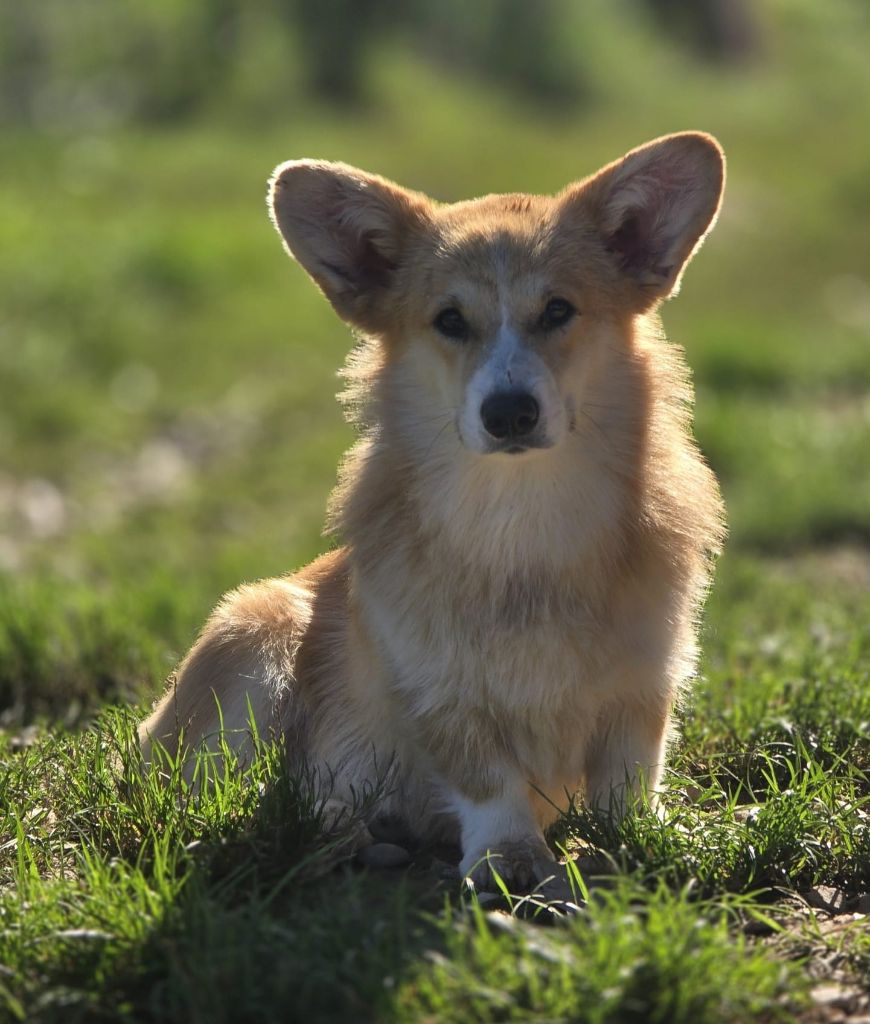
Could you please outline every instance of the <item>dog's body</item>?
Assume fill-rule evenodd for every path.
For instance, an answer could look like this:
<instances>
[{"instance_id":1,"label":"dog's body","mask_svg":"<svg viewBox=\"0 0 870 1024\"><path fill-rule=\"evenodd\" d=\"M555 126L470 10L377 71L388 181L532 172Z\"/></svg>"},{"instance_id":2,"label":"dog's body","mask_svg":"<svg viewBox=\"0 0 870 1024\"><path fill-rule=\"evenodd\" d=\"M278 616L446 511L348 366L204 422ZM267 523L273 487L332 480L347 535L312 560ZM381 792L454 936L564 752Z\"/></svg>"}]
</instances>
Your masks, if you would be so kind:
<instances>
[{"instance_id":1,"label":"dog's body","mask_svg":"<svg viewBox=\"0 0 870 1024\"><path fill-rule=\"evenodd\" d=\"M466 873L491 851L503 857L497 868L513 885L528 885L548 870L552 858L541 833L574 793L605 809L622 804L626 786L656 787L662 769L672 709L695 664L695 621L724 528L717 486L690 437L690 390L680 352L662 338L655 309L676 288L682 268L716 217L723 180L722 153L710 137L690 132L653 142L554 198L504 195L446 207L343 165L299 161L278 167L271 192L273 217L288 246L343 316L366 335L349 366L349 407L363 435L344 463L331 508L331 524L346 544L292 576L243 587L224 598L141 733L146 755L153 739L174 750L182 726L187 744L213 743L220 723L242 762L249 755L248 714L261 730L285 733L291 754L317 771L334 812L370 789L383 795L373 813L397 815L421 840L458 821Z\"/></svg>"}]
</instances>

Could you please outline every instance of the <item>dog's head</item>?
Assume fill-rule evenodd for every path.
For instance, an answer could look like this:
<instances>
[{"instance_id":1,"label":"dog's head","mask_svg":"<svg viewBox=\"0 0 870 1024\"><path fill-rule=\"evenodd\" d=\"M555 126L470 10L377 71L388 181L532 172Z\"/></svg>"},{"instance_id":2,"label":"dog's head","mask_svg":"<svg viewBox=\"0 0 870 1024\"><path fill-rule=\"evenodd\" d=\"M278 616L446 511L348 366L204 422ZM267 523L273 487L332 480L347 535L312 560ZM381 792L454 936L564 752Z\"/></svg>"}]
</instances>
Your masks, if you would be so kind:
<instances>
[{"instance_id":1,"label":"dog's head","mask_svg":"<svg viewBox=\"0 0 870 1024\"><path fill-rule=\"evenodd\" d=\"M556 447L572 429L584 402L583 383L618 328L675 292L684 267L715 221L723 186L724 162L720 146L708 134L684 133L661 138L637 149L555 196L495 195L447 206L344 164L305 160L287 162L276 169L270 188L270 212L288 250L318 284L341 317L383 345L389 361L402 366L410 401L418 401L432 423L453 422L462 445L473 453L513 455Z\"/></svg>"}]
</instances>

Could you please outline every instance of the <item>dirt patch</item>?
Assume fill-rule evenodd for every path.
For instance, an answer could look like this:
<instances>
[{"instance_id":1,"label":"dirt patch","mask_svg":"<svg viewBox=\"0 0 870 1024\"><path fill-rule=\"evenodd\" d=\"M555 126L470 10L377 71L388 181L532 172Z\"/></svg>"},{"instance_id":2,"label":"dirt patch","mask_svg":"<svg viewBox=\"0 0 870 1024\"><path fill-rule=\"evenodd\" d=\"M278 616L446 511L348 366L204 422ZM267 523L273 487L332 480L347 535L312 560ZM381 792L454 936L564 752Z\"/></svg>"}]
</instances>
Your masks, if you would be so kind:
<instances>
[{"instance_id":1,"label":"dirt patch","mask_svg":"<svg viewBox=\"0 0 870 1024\"><path fill-rule=\"evenodd\" d=\"M866 977L867 938L870 927L870 893L848 893L833 887L820 886L787 899L782 906L785 912L779 919L784 930L765 939L781 957L802 959L811 982L811 1005L798 1017L803 1024L870 1024L870 978Z\"/></svg>"}]
</instances>

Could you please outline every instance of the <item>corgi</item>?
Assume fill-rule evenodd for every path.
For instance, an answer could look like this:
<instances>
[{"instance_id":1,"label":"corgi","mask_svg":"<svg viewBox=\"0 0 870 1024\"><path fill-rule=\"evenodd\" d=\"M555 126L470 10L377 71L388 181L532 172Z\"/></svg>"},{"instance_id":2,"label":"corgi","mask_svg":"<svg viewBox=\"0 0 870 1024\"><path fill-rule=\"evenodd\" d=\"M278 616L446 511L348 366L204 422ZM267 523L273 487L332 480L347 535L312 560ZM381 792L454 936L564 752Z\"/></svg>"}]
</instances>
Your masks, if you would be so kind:
<instances>
[{"instance_id":1,"label":"corgi","mask_svg":"<svg viewBox=\"0 0 870 1024\"><path fill-rule=\"evenodd\" d=\"M462 851L460 871L481 887L493 885L493 869L516 891L534 886L555 869L544 832L574 798L616 815L639 797L654 806L678 700L695 672L697 617L725 531L718 485L691 436L692 391L682 352L664 338L657 309L678 288L683 270L717 219L724 183L724 153L711 135L689 131L652 140L553 197L507 193L447 205L342 163L303 159L280 164L270 181L268 207L284 244L359 338L345 370L344 405L361 438L343 459L327 522L342 544L292 575L242 586L223 598L139 733L146 762L154 746L218 749L218 733L243 767L252 754L251 719L260 734L281 734L294 766L312 768L328 821L364 802L367 826L398 819L418 843L455 834Z\"/></svg>"}]
</instances>

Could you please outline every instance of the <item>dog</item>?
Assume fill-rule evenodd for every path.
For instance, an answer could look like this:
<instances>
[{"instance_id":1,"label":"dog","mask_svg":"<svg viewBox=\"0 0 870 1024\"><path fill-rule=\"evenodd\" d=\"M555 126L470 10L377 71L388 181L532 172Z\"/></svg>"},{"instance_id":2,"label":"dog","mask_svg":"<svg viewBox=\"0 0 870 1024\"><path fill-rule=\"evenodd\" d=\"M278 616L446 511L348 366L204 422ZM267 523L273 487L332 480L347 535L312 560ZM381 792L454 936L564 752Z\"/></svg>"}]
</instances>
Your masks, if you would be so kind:
<instances>
[{"instance_id":1,"label":"dog","mask_svg":"<svg viewBox=\"0 0 870 1024\"><path fill-rule=\"evenodd\" d=\"M337 821L367 793L366 824L398 819L420 843L455 834L462 849L460 870L483 888L493 885L493 869L516 891L534 886L555 868L544 832L575 798L616 816L637 802L655 805L677 702L695 671L697 619L726 530L718 485L691 436L691 383L681 350L665 340L656 310L678 288L683 270L717 219L724 182L724 155L710 134L686 132L655 139L552 197L510 193L445 205L342 163L300 159L279 165L270 182L269 211L288 253L300 263L359 340L345 370L344 406L361 435L341 465L327 523L343 543L292 575L242 586L224 597L139 733L144 756L151 761L154 747L229 750L243 767L252 757L251 718L259 733L282 735L293 765L312 769L326 820Z\"/></svg>"}]
</instances>

